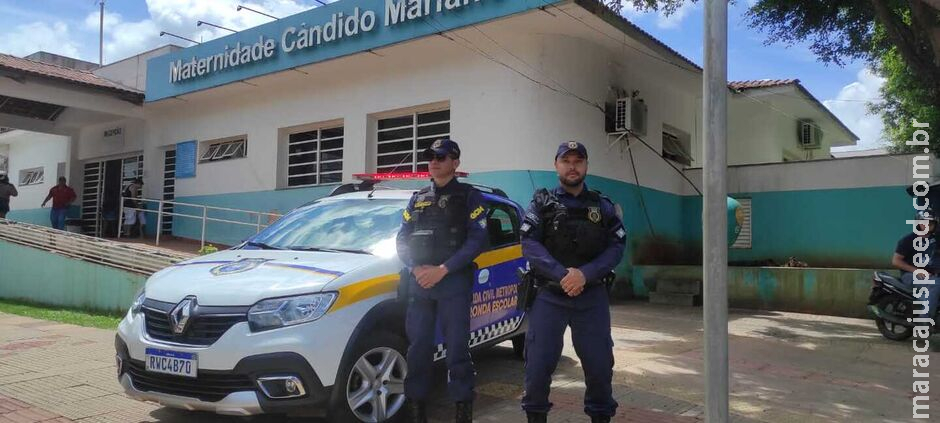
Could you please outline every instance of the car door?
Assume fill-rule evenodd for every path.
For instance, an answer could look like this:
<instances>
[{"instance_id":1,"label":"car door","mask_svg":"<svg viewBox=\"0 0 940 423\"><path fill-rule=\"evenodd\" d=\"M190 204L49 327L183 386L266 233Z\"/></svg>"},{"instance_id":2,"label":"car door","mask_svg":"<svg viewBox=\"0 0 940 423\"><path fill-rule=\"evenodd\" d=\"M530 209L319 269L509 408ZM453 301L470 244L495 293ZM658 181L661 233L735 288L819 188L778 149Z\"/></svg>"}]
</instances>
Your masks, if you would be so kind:
<instances>
[{"instance_id":1,"label":"car door","mask_svg":"<svg viewBox=\"0 0 940 423\"><path fill-rule=\"evenodd\" d=\"M476 346L514 331L521 324L523 313L516 310L517 294L520 281L518 270L526 268L526 262L522 256L520 230L521 209L512 202L495 195L484 195L487 209L487 229L489 236L489 248L475 260L478 266L471 310L472 321L471 326L471 346Z\"/></svg>"}]
</instances>

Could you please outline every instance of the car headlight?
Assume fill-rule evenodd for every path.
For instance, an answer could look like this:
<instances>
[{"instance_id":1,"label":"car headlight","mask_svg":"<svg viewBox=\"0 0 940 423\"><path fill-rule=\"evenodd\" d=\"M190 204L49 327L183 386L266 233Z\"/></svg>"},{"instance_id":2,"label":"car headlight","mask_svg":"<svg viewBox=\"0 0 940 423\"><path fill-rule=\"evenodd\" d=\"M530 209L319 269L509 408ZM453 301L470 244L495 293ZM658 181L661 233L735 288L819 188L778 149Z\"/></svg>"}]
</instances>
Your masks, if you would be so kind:
<instances>
[{"instance_id":1,"label":"car headlight","mask_svg":"<svg viewBox=\"0 0 940 423\"><path fill-rule=\"evenodd\" d=\"M248 319L251 330L255 332L290 326L313 321L325 315L337 297L337 293L321 293L316 294L282 298L263 300L252 306L248 313Z\"/></svg>"},{"instance_id":2,"label":"car headlight","mask_svg":"<svg viewBox=\"0 0 940 423\"><path fill-rule=\"evenodd\" d=\"M144 288L141 288L136 297L130 308L130 312L135 315L141 312L141 309L146 297Z\"/></svg>"}]
</instances>

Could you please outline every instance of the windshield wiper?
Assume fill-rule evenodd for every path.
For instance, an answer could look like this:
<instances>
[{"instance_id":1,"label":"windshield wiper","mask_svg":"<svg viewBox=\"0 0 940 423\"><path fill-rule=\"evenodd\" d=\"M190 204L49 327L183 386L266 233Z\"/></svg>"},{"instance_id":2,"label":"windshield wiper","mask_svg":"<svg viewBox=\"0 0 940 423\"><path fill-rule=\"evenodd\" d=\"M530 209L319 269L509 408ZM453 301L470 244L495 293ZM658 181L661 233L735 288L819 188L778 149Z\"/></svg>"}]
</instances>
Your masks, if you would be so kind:
<instances>
[{"instance_id":1,"label":"windshield wiper","mask_svg":"<svg viewBox=\"0 0 940 423\"><path fill-rule=\"evenodd\" d=\"M248 246L257 247L261 249L270 250L282 250L282 248L275 247L262 242L253 241L249 241L245 243L245 246Z\"/></svg>"},{"instance_id":2,"label":"windshield wiper","mask_svg":"<svg viewBox=\"0 0 940 423\"><path fill-rule=\"evenodd\" d=\"M296 247L289 247L288 250L303 251L333 252L335 253L340 252L372 255L368 251L356 249L328 248L322 247L304 247L298 246Z\"/></svg>"}]
</instances>

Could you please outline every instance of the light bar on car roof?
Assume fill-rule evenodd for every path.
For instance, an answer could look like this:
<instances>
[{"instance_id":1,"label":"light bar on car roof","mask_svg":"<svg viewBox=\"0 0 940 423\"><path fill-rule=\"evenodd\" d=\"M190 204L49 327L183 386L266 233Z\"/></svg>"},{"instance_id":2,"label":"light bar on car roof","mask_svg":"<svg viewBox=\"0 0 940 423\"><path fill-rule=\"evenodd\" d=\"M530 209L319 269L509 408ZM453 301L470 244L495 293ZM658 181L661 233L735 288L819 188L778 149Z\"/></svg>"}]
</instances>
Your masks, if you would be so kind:
<instances>
[{"instance_id":1,"label":"light bar on car roof","mask_svg":"<svg viewBox=\"0 0 940 423\"><path fill-rule=\"evenodd\" d=\"M369 173L355 174L352 176L358 180L365 181L401 180L427 180L432 178L429 172L399 172L397 173ZM465 172L456 172L456 177L467 177L470 175Z\"/></svg>"}]
</instances>

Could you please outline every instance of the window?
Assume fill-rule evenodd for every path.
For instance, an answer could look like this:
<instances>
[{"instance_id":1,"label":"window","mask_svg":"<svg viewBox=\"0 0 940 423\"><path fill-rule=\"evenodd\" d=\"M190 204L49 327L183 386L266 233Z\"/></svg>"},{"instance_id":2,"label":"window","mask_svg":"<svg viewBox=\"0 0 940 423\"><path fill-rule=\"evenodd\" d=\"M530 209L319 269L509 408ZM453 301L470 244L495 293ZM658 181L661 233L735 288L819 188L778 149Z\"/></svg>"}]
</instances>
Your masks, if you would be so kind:
<instances>
[{"instance_id":1,"label":"window","mask_svg":"<svg viewBox=\"0 0 940 423\"><path fill-rule=\"evenodd\" d=\"M288 140L288 187L297 187L341 182L342 178L343 158L344 129L343 126L318 129L290 134Z\"/></svg>"},{"instance_id":2,"label":"window","mask_svg":"<svg viewBox=\"0 0 940 423\"><path fill-rule=\"evenodd\" d=\"M450 109L417 113L378 120L376 173L408 172L425 172L429 169L427 162L418 157L418 153L429 147L437 139L450 137Z\"/></svg>"},{"instance_id":3,"label":"window","mask_svg":"<svg viewBox=\"0 0 940 423\"><path fill-rule=\"evenodd\" d=\"M19 177L19 185L21 186L42 184L44 180L44 168L40 167L36 168L20 170Z\"/></svg>"},{"instance_id":4,"label":"window","mask_svg":"<svg viewBox=\"0 0 940 423\"><path fill-rule=\"evenodd\" d=\"M246 140L243 136L239 138L220 141L212 141L206 143L205 149L200 159L200 162L209 162L240 158L246 157Z\"/></svg>"},{"instance_id":5,"label":"window","mask_svg":"<svg viewBox=\"0 0 940 423\"><path fill-rule=\"evenodd\" d=\"M736 213L736 217L741 225L741 229L737 238L730 248L737 249L748 249L752 248L752 214L751 199L747 198L737 198L736 200L741 205Z\"/></svg>"},{"instance_id":6,"label":"window","mask_svg":"<svg viewBox=\"0 0 940 423\"><path fill-rule=\"evenodd\" d=\"M693 160L691 152L691 137L686 133L670 126L664 124L662 135L662 156L675 162L683 164L687 166L691 166Z\"/></svg>"},{"instance_id":7,"label":"window","mask_svg":"<svg viewBox=\"0 0 940 423\"><path fill-rule=\"evenodd\" d=\"M487 219L487 226L489 237L490 249L494 249L514 244L520 242L520 235L518 231L519 224L517 215L510 205L499 203L492 203L487 205L490 209Z\"/></svg>"}]
</instances>

